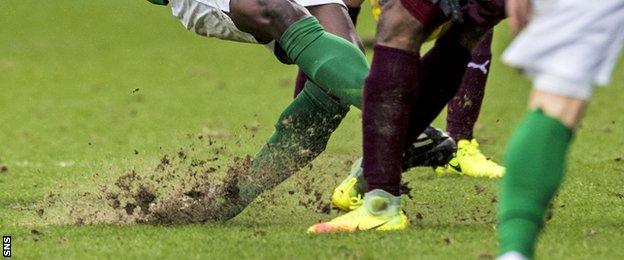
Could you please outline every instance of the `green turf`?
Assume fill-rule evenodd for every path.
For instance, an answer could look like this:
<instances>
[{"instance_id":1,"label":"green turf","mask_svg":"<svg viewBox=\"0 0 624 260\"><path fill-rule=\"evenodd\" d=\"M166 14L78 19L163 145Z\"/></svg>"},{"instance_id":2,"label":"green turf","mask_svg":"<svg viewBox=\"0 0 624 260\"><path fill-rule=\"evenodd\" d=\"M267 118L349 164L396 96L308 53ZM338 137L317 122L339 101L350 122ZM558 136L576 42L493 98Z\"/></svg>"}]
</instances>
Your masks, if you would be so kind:
<instances>
[{"instance_id":1,"label":"green turf","mask_svg":"<svg viewBox=\"0 0 624 260\"><path fill-rule=\"evenodd\" d=\"M415 198L405 202L413 226L405 232L315 236L305 235L306 228L317 221L334 217L300 205L302 193L288 194L302 180L308 181L327 198L332 187L348 168L348 161L357 158L361 151L359 112L353 111L334 136L327 152L314 163L315 167L304 170L248 208L243 214L226 224L171 226L129 225L75 225L67 215L68 206L83 199L77 194L97 191L97 186L110 182L129 169L153 169L162 155L196 143L194 136L203 133L214 135L227 146L230 155L254 154L268 135L280 111L290 101L295 68L281 65L262 47L203 39L185 31L166 8L149 5L144 1L68 1L2 0L0 7L0 162L10 168L6 174L0 174L0 234L13 236L13 253L15 258L236 258L399 258L462 259L491 258L496 252L494 212L497 183L492 180L435 176L430 169L418 169L407 174ZM572 150L567 181L555 204L555 216L549 223L537 252L539 257L547 259L624 258L621 242L624 238L624 129L623 74L619 64L611 88L598 90ZM485 152L500 162L508 136L522 113L529 88L527 81L495 59L477 134ZM48 194L60 194L65 204L55 205L38 218L36 208ZM510 39L503 25L497 32L494 49L497 58ZM363 12L361 34L370 38L373 32L369 13ZM257 127L257 132L247 130Z\"/></svg>"}]
</instances>

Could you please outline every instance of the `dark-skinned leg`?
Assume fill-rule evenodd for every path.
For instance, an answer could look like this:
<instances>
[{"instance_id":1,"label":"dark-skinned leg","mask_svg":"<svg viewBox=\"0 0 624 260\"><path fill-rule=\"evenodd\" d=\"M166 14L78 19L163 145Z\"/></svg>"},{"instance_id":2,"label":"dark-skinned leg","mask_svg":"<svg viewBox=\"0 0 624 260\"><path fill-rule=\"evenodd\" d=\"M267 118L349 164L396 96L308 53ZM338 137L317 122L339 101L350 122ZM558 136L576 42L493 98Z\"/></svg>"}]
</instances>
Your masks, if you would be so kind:
<instances>
[{"instance_id":1,"label":"dark-skinned leg","mask_svg":"<svg viewBox=\"0 0 624 260\"><path fill-rule=\"evenodd\" d=\"M328 4L326 5L322 5L310 7L308 9L312 15L316 17L327 32L331 33L345 39L358 47L363 51L363 47L360 39L351 20L347 11L343 6L336 4Z\"/></svg>"},{"instance_id":2,"label":"dark-skinned leg","mask_svg":"<svg viewBox=\"0 0 624 260\"><path fill-rule=\"evenodd\" d=\"M361 93L362 83L368 71L368 64L362 52L347 40L326 32L316 18L312 17L308 10L288 0L232 0L230 4L230 16L239 29L252 34L262 40L277 40L291 60L298 65L312 81L330 94L339 98L344 103L361 108Z\"/></svg>"},{"instance_id":3,"label":"dark-skinned leg","mask_svg":"<svg viewBox=\"0 0 624 260\"><path fill-rule=\"evenodd\" d=\"M294 98L295 98L300 94L304 87L308 79L304 72L303 71L299 69L297 73L295 81L294 94Z\"/></svg>"},{"instance_id":4,"label":"dark-skinned leg","mask_svg":"<svg viewBox=\"0 0 624 260\"><path fill-rule=\"evenodd\" d=\"M402 5L399 0L392 0L385 5L378 24L377 43L370 74L365 83L364 96L363 122L364 152L363 166L365 179L368 184L368 190L381 189L398 197L402 168L402 156L407 138L408 123L413 104L419 89L420 75L420 57L419 53L422 42L426 39L431 30L414 18Z\"/></svg>"},{"instance_id":5,"label":"dark-skinned leg","mask_svg":"<svg viewBox=\"0 0 624 260\"><path fill-rule=\"evenodd\" d=\"M230 11L229 16L240 30L250 33L262 41L267 42L281 38L282 34L294 23L310 15L309 11L305 8L299 5L293 3L287 0L230 0Z\"/></svg>"},{"instance_id":6,"label":"dark-skinned leg","mask_svg":"<svg viewBox=\"0 0 624 260\"><path fill-rule=\"evenodd\" d=\"M351 85L356 91L357 97L350 99L341 99L332 94L332 88L321 88L309 81L301 94L283 112L275 126L275 131L261 150L253 159L252 170L249 177L239 178L236 191L239 196L234 198L231 205L224 212L223 219L228 219L236 215L241 211L262 192L273 187L309 163L324 150L331 135L348 111L348 100L361 99L361 85ZM286 32L296 36L294 40L284 47L299 54L290 58L304 64L316 56L321 65L333 66L332 59L341 59L340 55L334 55L327 59L322 52L311 53L306 49L311 47L321 49L326 46L315 41L319 39L329 43L327 48L343 48L350 57L361 57L362 62L359 68L361 75L355 78L361 82L368 68L361 52L352 44L343 39L325 33L315 19L310 20L307 10L301 10L297 7L290 11L273 10L274 13L260 12L257 6L244 11L255 10L256 14L245 14L253 18L247 18L243 19L245 26L240 25L242 19L235 19L241 27L251 32L257 37L274 37L281 32L277 28L284 28L285 21L291 21L297 19L292 17L303 16L304 18L289 26ZM265 23L271 24L274 19L277 25L271 29L254 30L254 26L259 26L251 22ZM321 77L319 81L327 83L332 81L323 80L322 77L335 76L350 77L346 74L335 73L327 75L311 74ZM233 17L243 17L241 13L236 11L234 1L229 14ZM323 70L323 66L317 67L309 66L305 68ZM279 7L287 9L291 3L286 0L286 4ZM303 27L296 25L302 22L307 22ZM306 33L306 29L312 29L310 34ZM301 61L299 56L308 56ZM348 17L343 9L343 16ZM340 71L340 66L333 68ZM270 7L270 5L265 5L261 8ZM268 2L283 2L276 0ZM250 2L264 2L259 0ZM334 86L329 83L325 86ZM279 18L281 14L286 17ZM343 64L347 66L352 64Z\"/></svg>"},{"instance_id":7,"label":"dark-skinned leg","mask_svg":"<svg viewBox=\"0 0 624 260\"><path fill-rule=\"evenodd\" d=\"M421 44L431 30L421 24L397 1L392 1L385 5L379 25L378 40L375 57L381 54L391 58L374 60L369 78L365 87L364 102L364 171L366 180L369 185L368 190L381 189L395 195L399 193L401 166L399 158L401 154L435 118L457 91L466 67L470 59L470 52L486 31L471 24L456 24L437 41L435 46L420 61L418 53ZM392 25L392 19L396 19L397 25Z\"/></svg>"},{"instance_id":8,"label":"dark-skinned leg","mask_svg":"<svg viewBox=\"0 0 624 260\"><path fill-rule=\"evenodd\" d=\"M380 230L401 230L408 226L407 216L402 212L399 193L404 144L407 139L408 122L414 98L418 92L420 56L419 51L422 42L430 31L407 11L398 0L392 0L385 5L378 27L377 39L371 71L365 82L363 109L364 155L363 162L364 177L368 185L361 207L331 221L314 225L307 232L317 233L350 232L375 229Z\"/></svg>"},{"instance_id":9,"label":"dark-skinned leg","mask_svg":"<svg viewBox=\"0 0 624 260\"><path fill-rule=\"evenodd\" d=\"M336 104L336 100L326 94L322 95L316 92L323 92L315 85L310 81L305 84L307 93L316 93L316 106L325 105L329 106L329 113L321 108L322 112L318 112L311 115L308 113L294 113L288 111L298 111L303 106L301 101L296 100L297 106L292 106L286 110L278 122L276 129L276 133L285 132L291 132L292 136L290 141L301 147L297 148L313 152L300 157L301 151L293 148L291 143L289 146L290 150L286 149L280 152L291 161L296 161L296 163L280 163L280 165L289 165L280 171L295 172L307 164L323 151L330 136L333 131L338 125L348 110L348 106L341 104ZM327 31L350 41L355 45L359 44L359 39L352 24L350 24L348 14L343 6L336 4L328 4L309 8L310 13L315 16ZM268 143L273 145L273 150L276 151L275 144L283 143L281 134L275 134ZM284 119L295 122L288 125L289 130L283 126ZM310 134L310 129L314 130L311 138L301 138ZM311 142L316 136L320 141ZM302 145L301 141L309 142L307 145ZM298 132L290 130L301 129ZM335 109L331 109L331 107L339 106ZM326 122L333 122L326 126ZM280 158L281 161L286 158ZM298 116L302 118L294 118Z\"/></svg>"},{"instance_id":10,"label":"dark-skinned leg","mask_svg":"<svg viewBox=\"0 0 624 260\"><path fill-rule=\"evenodd\" d=\"M355 28L357 25L357 23L359 15L361 11L361 5L363 4L364 0L346 0L342 1L346 4L348 11L348 13Z\"/></svg>"},{"instance_id":11,"label":"dark-skinned leg","mask_svg":"<svg viewBox=\"0 0 624 260\"><path fill-rule=\"evenodd\" d=\"M479 116L482 103L484 97L486 84L488 76L491 58L491 52L492 30L490 29L472 52L471 61L466 68L462 80L461 85L457 92L447 105L447 131L452 138L458 142L456 156L444 167L435 168L435 171L440 174L459 174L467 176L479 177L496 178L501 177L504 173L505 169L487 157L480 151L478 142L474 138L473 133L475 124Z\"/></svg>"},{"instance_id":12,"label":"dark-skinned leg","mask_svg":"<svg viewBox=\"0 0 624 260\"><path fill-rule=\"evenodd\" d=\"M462 81L460 89L448 104L447 121L447 131L451 137L457 140L472 140L474 127L479 116L481 107L485 92L485 87L487 82L492 54L491 55L492 32L490 30L484 37L472 53L471 63L474 63L477 67L467 68Z\"/></svg>"},{"instance_id":13,"label":"dark-skinned leg","mask_svg":"<svg viewBox=\"0 0 624 260\"><path fill-rule=\"evenodd\" d=\"M429 1L407 0L391 0L384 7L378 27L377 42L371 70L365 84L363 109L364 149L364 177L368 185L361 207L331 221L309 227L308 232L318 233L349 232L374 229L379 230L404 230L408 224L407 216L401 211L400 191L402 153L406 143L411 142L407 135L415 136L423 130L422 123L429 123L434 119L430 116L439 114L437 106L440 102L443 107L453 95L459 84L454 78L460 78L470 57L470 51L483 33L456 26L449 31L423 59L421 64L419 52L423 40L427 38L433 28L446 18L438 16L442 12ZM446 75L440 73L453 55L460 55L457 61L451 61L448 67L451 79L445 79ZM427 110L429 105L434 106L429 113L420 110ZM464 53L467 59L463 58Z\"/></svg>"},{"instance_id":14,"label":"dark-skinned leg","mask_svg":"<svg viewBox=\"0 0 624 260\"><path fill-rule=\"evenodd\" d=\"M471 57L471 51L476 45L488 30L480 28L470 24L467 23L463 24L456 24L437 40L435 46L422 58L421 65L421 86L417 98L414 99L414 105L410 114L409 137L405 145L409 146L414 140L439 114L449 101L455 95L461 84L466 67Z\"/></svg>"}]
</instances>

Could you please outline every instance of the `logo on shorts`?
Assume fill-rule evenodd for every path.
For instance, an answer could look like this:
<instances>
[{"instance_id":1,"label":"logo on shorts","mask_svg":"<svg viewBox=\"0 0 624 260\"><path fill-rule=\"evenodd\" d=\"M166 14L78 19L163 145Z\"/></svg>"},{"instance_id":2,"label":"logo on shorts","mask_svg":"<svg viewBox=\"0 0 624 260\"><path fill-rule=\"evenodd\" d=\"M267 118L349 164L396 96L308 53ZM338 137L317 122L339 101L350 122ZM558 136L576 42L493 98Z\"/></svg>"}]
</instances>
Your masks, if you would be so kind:
<instances>
[{"instance_id":1,"label":"logo on shorts","mask_svg":"<svg viewBox=\"0 0 624 260\"><path fill-rule=\"evenodd\" d=\"M3 244L3 256L6 257L11 257L11 236L3 236L2 242Z\"/></svg>"}]
</instances>

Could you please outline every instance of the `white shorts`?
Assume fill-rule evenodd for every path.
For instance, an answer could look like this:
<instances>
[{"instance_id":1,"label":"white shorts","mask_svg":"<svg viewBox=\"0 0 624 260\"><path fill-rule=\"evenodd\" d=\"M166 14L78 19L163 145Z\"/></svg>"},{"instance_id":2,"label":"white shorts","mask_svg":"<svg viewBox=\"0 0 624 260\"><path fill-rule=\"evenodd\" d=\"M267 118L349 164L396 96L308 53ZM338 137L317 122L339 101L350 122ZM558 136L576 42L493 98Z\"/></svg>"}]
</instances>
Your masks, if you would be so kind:
<instances>
[{"instance_id":1,"label":"white shorts","mask_svg":"<svg viewBox=\"0 0 624 260\"><path fill-rule=\"evenodd\" d=\"M542 91L570 96L585 100L589 98L595 85L604 85L608 83L617 60L624 41L624 0L598 0L594 1L580 0L535 0L534 14L529 25L511 44L503 55L503 60L510 65L523 69L533 80L534 87Z\"/></svg>"},{"instance_id":2,"label":"white shorts","mask_svg":"<svg viewBox=\"0 0 624 260\"><path fill-rule=\"evenodd\" d=\"M252 43L257 43L257 40L250 34L239 30L228 15L230 0L170 0L173 15L178 18L187 29L203 36L219 38L219 39L243 42ZM340 4L344 6L343 0L291 0L303 6L311 6L329 4Z\"/></svg>"}]
</instances>

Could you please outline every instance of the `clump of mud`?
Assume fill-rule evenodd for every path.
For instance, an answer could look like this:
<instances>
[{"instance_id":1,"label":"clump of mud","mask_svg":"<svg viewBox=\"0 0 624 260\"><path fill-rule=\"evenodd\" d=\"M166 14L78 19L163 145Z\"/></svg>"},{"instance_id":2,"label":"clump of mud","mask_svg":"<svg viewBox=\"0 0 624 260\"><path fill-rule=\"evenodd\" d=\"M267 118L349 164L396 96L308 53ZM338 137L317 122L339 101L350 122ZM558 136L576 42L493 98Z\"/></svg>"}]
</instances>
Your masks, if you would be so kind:
<instances>
[{"instance_id":1,"label":"clump of mud","mask_svg":"<svg viewBox=\"0 0 624 260\"><path fill-rule=\"evenodd\" d=\"M230 160L225 173L221 172L216 158L206 160L190 159L185 151L181 150L174 156L164 155L153 171L146 174L139 174L134 169L122 175L111 185L101 185L101 194L97 197L104 201L106 214L115 213L114 223L185 224L229 219L237 214L241 209L238 203L238 197L237 182L238 178L249 178L251 162L250 157L236 157ZM69 213L76 224L84 224L105 222L107 218L92 211L74 210Z\"/></svg>"},{"instance_id":2,"label":"clump of mud","mask_svg":"<svg viewBox=\"0 0 624 260\"><path fill-rule=\"evenodd\" d=\"M241 211L243 206L240 202L238 196L238 178L243 178L250 177L250 173L251 161L250 157L241 158L237 157L231 160L231 161L225 176L221 178L216 178L210 168L193 179L190 185L183 185L174 189L172 195L156 201L156 192L152 190L139 189L132 195L141 210L137 216L137 222L161 224L174 224L197 223L219 220L226 220L233 217Z\"/></svg>"},{"instance_id":3,"label":"clump of mud","mask_svg":"<svg viewBox=\"0 0 624 260\"><path fill-rule=\"evenodd\" d=\"M230 219L243 209L238 197L238 181L242 178L251 178L251 157L235 157L223 141L209 133L202 133L197 136L188 135L191 141L189 145L164 155L151 167L145 167L126 170L119 177L112 179L107 174L95 173L90 177L91 183L60 184L52 191L48 192L40 202L24 209L33 211L35 216L43 221L61 224L134 224L138 223L161 224L174 224L197 223ZM85 190L72 191L71 188L83 186L90 187ZM108 172L115 172L113 165Z\"/></svg>"},{"instance_id":4,"label":"clump of mud","mask_svg":"<svg viewBox=\"0 0 624 260\"><path fill-rule=\"evenodd\" d=\"M215 141L214 137L207 134L201 134L188 146L162 156L152 168L127 170L121 176L105 184L97 183L98 189L91 189L87 192L77 192L77 198L74 202L71 194L65 198L59 198L67 194L49 193L35 211L36 215L44 220L51 216L48 212L61 207L67 208L67 215L57 222L63 223L84 224L135 224L139 223L163 225L199 223L228 220L239 214L250 201L243 201L239 196L239 183L242 179L247 182L258 183L268 180L265 174L251 172L252 160L250 156L240 157L235 155L220 141ZM263 199L259 203L267 203L277 205L284 202L284 196L293 196L299 201L298 205L319 213L329 214L332 209L329 202L327 180L303 175L293 180L293 186L284 193L263 195ZM94 174L94 180L106 177ZM202 148L195 148L198 141ZM314 166L308 165L308 171ZM73 201L67 202L68 198Z\"/></svg>"}]
</instances>

